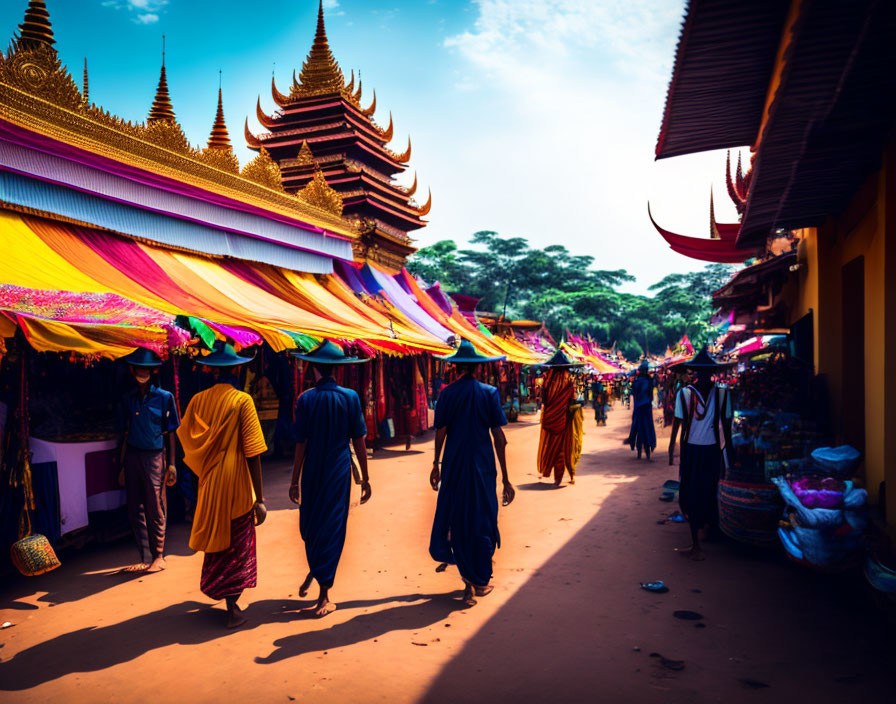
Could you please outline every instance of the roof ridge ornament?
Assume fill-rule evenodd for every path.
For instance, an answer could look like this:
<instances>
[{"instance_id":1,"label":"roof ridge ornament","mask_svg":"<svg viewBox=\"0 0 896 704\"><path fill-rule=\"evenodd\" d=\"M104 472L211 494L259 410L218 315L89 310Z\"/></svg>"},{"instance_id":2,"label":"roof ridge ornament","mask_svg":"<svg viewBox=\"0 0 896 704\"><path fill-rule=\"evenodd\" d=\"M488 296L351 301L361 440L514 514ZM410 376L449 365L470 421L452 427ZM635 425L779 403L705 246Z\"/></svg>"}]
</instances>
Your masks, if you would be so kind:
<instances>
[{"instance_id":1,"label":"roof ridge ornament","mask_svg":"<svg viewBox=\"0 0 896 704\"><path fill-rule=\"evenodd\" d=\"M242 169L241 175L246 178L255 182L272 190L282 192L284 191L280 169L278 165L270 156L268 152L264 147L260 147L258 155Z\"/></svg>"},{"instance_id":2,"label":"roof ridge ornament","mask_svg":"<svg viewBox=\"0 0 896 704\"><path fill-rule=\"evenodd\" d=\"M338 216L342 216L343 204L341 195L329 185L321 169L316 167L312 178L304 188L297 193L298 197L310 205L315 206Z\"/></svg>"},{"instance_id":3,"label":"roof ridge ornament","mask_svg":"<svg viewBox=\"0 0 896 704\"><path fill-rule=\"evenodd\" d=\"M299 165L307 165L316 163L311 149L308 144L307 140L303 140L297 156L297 161Z\"/></svg>"}]
</instances>

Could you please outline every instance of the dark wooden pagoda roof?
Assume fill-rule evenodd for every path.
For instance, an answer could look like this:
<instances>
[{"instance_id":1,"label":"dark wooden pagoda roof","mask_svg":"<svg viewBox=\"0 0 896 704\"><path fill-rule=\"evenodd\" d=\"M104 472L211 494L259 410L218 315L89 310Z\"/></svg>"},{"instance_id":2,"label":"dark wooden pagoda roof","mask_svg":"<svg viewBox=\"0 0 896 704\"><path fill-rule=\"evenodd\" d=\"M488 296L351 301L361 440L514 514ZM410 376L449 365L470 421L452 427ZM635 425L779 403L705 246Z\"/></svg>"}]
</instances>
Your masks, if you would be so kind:
<instances>
[{"instance_id":1,"label":"dark wooden pagoda roof","mask_svg":"<svg viewBox=\"0 0 896 704\"><path fill-rule=\"evenodd\" d=\"M882 152L896 122L896 96L891 86L896 67L896 3L889 0L812 0L744 2L740 0L690 0L684 22L657 147L657 158L746 144L754 145L753 169L737 243L739 249L760 246L772 231L818 225L828 216L842 212L867 177L879 167Z\"/></svg>"},{"instance_id":2,"label":"dark wooden pagoda roof","mask_svg":"<svg viewBox=\"0 0 896 704\"><path fill-rule=\"evenodd\" d=\"M757 149L752 180L738 241L742 245L762 242L775 228L793 228L820 225L827 216L842 212L868 176L880 166L882 152L896 121L896 97L892 88L896 61L896 4L889 0L815 0L802 3L802 13L795 25L778 86Z\"/></svg>"},{"instance_id":3,"label":"dark wooden pagoda roof","mask_svg":"<svg viewBox=\"0 0 896 704\"><path fill-rule=\"evenodd\" d=\"M767 92L789 6L787 0L690 0L682 28L656 149L656 159L709 150L750 145L758 133Z\"/></svg>"}]
</instances>

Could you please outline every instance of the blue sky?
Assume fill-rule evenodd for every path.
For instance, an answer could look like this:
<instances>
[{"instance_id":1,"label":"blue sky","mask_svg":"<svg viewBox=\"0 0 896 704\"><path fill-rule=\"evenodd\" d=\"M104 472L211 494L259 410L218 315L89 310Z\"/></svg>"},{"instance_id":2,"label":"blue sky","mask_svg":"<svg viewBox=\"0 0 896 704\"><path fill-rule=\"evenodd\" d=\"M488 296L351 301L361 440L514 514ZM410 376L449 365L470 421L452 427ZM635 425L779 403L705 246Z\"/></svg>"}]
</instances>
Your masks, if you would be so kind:
<instances>
[{"instance_id":1,"label":"blue sky","mask_svg":"<svg viewBox=\"0 0 896 704\"><path fill-rule=\"evenodd\" d=\"M640 293L668 272L692 270L702 265L669 251L646 219L648 199L662 225L685 234L707 236L709 185L715 187L717 219L732 222L736 216L724 190L724 152L653 162L653 153L683 9L683 0L325 0L329 42L343 70L361 69L365 105L376 88L379 123L387 124L390 109L395 122L395 149L402 150L410 134L414 149L408 183L417 169L423 199L429 186L434 194L429 226L415 235L422 246L447 237L462 242L479 228L527 238L538 247L560 242L576 253L593 255L599 268L626 268L639 279L629 289ZM205 143L214 117L219 68L223 73L224 109L232 139L243 164L253 155L243 146L242 127L246 115L254 132L262 131L254 116L257 96L269 114L274 108L268 84L273 70L282 93L287 91L293 69L300 69L314 34L318 0L47 0L61 57L79 81L84 56L89 62L91 100L132 121L145 119L158 79L162 34L167 35L167 70L174 109L192 143ZM0 35L11 36L21 21L27 0L0 2Z\"/></svg>"}]
</instances>

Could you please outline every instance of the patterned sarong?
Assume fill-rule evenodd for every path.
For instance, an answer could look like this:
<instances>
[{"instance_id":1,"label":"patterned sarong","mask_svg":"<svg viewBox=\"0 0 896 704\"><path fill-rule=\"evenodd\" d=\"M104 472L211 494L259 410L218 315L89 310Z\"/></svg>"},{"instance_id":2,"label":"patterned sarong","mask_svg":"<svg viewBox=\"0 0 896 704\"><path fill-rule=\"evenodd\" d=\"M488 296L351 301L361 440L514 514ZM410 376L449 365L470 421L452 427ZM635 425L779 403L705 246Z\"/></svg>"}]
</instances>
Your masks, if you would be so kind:
<instances>
[{"instance_id":1,"label":"patterned sarong","mask_svg":"<svg viewBox=\"0 0 896 704\"><path fill-rule=\"evenodd\" d=\"M256 587L257 578L256 541L254 509L231 521L231 545L227 550L205 554L202 569L200 588L203 594L216 601L226 597L239 595L244 589Z\"/></svg>"}]
</instances>

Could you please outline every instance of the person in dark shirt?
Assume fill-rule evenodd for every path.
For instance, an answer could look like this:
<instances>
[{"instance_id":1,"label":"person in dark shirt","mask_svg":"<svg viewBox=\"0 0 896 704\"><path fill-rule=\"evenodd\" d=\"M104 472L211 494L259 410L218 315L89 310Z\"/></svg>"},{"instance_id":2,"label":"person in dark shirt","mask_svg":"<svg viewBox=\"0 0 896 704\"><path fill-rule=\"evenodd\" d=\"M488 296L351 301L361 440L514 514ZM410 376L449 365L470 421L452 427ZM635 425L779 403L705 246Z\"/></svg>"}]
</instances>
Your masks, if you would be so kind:
<instances>
[{"instance_id":1,"label":"person in dark shirt","mask_svg":"<svg viewBox=\"0 0 896 704\"><path fill-rule=\"evenodd\" d=\"M125 487L130 524L136 539L141 561L127 568L128 571L141 571L156 572L165 569L164 550L166 527L166 486L173 486L177 479L175 464L175 445L171 433L179 427L180 421L173 394L151 384L152 371L162 365L162 361L156 353L146 348L138 348L121 360L129 365L137 386L125 395L122 405L122 421L123 437L121 447L119 484ZM167 470L165 465L167 445Z\"/></svg>"},{"instance_id":2,"label":"person in dark shirt","mask_svg":"<svg viewBox=\"0 0 896 704\"><path fill-rule=\"evenodd\" d=\"M492 591L492 558L500 542L496 488L497 473L494 460L497 453L503 480L503 505L510 505L516 493L508 477L505 452L507 442L502 427L507 423L496 388L478 381L474 375L480 363L499 360L505 357L487 357L480 355L469 341L463 339L455 354L443 359L456 365L461 376L441 392L435 410L435 458L430 477L431 486L438 494L429 550L432 558L440 564L436 571L444 571L448 564L456 564L465 586L463 601L469 606L476 605L475 596L483 597ZM444 446L444 461L439 461Z\"/></svg>"},{"instance_id":3,"label":"person in dark shirt","mask_svg":"<svg viewBox=\"0 0 896 704\"><path fill-rule=\"evenodd\" d=\"M289 493L290 499L300 507L300 533L304 542L309 573L299 590L300 596L305 597L313 579L317 581L320 589L318 601L314 609L315 616L322 617L337 609L328 599L345 542L352 476L352 460L349 442L353 445L360 468L361 504L367 503L371 495L365 440L367 430L359 397L355 390L339 387L332 375L333 366L369 361L347 356L334 342L326 341L306 355L294 355L311 363L318 379L315 387L303 393L296 401L294 431L296 446L294 468Z\"/></svg>"}]
</instances>

